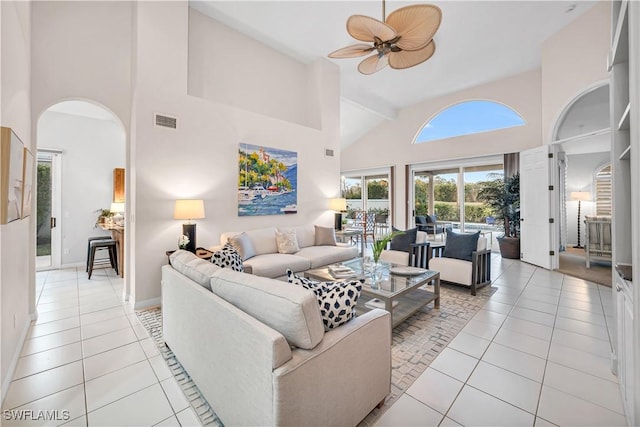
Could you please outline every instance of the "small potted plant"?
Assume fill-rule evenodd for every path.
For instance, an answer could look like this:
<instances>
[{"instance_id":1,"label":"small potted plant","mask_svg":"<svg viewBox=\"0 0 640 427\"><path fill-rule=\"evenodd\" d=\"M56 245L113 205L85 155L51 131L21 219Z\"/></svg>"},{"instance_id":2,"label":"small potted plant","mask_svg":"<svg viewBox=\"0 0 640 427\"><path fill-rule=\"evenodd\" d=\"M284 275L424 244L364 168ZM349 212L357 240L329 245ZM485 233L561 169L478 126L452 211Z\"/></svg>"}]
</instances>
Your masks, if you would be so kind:
<instances>
[{"instance_id":1,"label":"small potted plant","mask_svg":"<svg viewBox=\"0 0 640 427\"><path fill-rule=\"evenodd\" d=\"M95 223L94 228L98 228L100 224L104 224L109 222L109 221L114 215L115 214L108 209L97 209L95 212L99 214L97 218Z\"/></svg>"},{"instance_id":2,"label":"small potted plant","mask_svg":"<svg viewBox=\"0 0 640 427\"><path fill-rule=\"evenodd\" d=\"M395 231L385 235L381 238L374 241L372 248L373 259L375 263L379 263L379 258L382 252L387 246L390 241L397 236L405 233L402 231Z\"/></svg>"}]
</instances>

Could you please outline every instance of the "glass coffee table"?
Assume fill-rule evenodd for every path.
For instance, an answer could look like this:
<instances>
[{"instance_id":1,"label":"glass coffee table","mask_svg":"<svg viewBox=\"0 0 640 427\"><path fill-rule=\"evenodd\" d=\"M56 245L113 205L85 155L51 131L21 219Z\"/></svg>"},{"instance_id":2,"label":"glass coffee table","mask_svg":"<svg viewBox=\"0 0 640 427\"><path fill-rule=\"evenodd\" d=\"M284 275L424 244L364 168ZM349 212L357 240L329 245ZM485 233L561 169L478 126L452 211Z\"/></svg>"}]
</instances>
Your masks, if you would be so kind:
<instances>
[{"instance_id":1,"label":"glass coffee table","mask_svg":"<svg viewBox=\"0 0 640 427\"><path fill-rule=\"evenodd\" d=\"M355 274L350 278L336 278L331 273L328 266L309 270L304 273L305 277L313 280L326 281L365 279L357 308L365 312L375 308L383 308L391 313L392 327L395 327L424 306L433 301L436 309L440 307L440 274L436 271L427 270L382 263L382 278L376 282L372 282L370 273L368 272L363 259L359 258L341 263L338 265L351 268ZM432 287L432 291L426 290L427 286Z\"/></svg>"}]
</instances>

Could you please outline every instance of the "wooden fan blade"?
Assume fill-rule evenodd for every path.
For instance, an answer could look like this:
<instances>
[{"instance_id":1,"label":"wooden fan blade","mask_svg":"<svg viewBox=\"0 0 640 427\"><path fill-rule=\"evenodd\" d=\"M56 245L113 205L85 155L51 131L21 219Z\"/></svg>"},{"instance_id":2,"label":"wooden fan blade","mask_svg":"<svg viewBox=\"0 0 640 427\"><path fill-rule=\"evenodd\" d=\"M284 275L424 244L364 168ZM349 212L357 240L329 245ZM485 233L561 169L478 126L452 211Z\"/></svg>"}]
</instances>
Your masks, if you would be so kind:
<instances>
[{"instance_id":1,"label":"wooden fan blade","mask_svg":"<svg viewBox=\"0 0 640 427\"><path fill-rule=\"evenodd\" d=\"M339 49L329 54L328 57L333 58L351 58L356 57L363 56L369 53L374 49L371 45L363 44L356 44Z\"/></svg>"},{"instance_id":2,"label":"wooden fan blade","mask_svg":"<svg viewBox=\"0 0 640 427\"><path fill-rule=\"evenodd\" d=\"M376 72L387 66L389 62L389 55L384 55L381 59L376 53L363 60L358 66L358 71L366 75L374 74Z\"/></svg>"},{"instance_id":3,"label":"wooden fan blade","mask_svg":"<svg viewBox=\"0 0 640 427\"><path fill-rule=\"evenodd\" d=\"M404 50L416 50L425 46L433 37L440 25L442 17L442 13L439 7L427 4L404 7L394 11L386 18L386 23L395 29L397 35L401 36L396 45Z\"/></svg>"},{"instance_id":4,"label":"wooden fan blade","mask_svg":"<svg viewBox=\"0 0 640 427\"><path fill-rule=\"evenodd\" d=\"M374 42L374 38L377 37L383 41L387 41L396 37L396 32L393 28L378 20L364 15L354 15L348 18L346 25L348 33L354 38L361 41L370 42Z\"/></svg>"},{"instance_id":5,"label":"wooden fan blade","mask_svg":"<svg viewBox=\"0 0 640 427\"><path fill-rule=\"evenodd\" d=\"M389 65L395 69L402 69L412 67L428 60L435 52L435 43L432 39L424 48L416 50L408 51L390 52Z\"/></svg>"}]
</instances>

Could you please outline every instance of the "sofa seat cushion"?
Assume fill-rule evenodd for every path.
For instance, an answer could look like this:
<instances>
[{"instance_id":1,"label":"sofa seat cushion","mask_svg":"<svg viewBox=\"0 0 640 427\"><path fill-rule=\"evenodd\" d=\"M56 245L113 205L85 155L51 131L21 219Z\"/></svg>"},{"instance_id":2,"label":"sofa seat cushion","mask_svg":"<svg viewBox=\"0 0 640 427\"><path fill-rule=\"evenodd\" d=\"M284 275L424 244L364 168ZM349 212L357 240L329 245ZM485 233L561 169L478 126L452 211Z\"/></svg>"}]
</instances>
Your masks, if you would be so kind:
<instances>
[{"instance_id":1,"label":"sofa seat cushion","mask_svg":"<svg viewBox=\"0 0 640 427\"><path fill-rule=\"evenodd\" d=\"M273 253L269 254L258 255L244 262L244 265L250 267L251 274L271 278L277 278L285 275L288 268L296 272L308 270L311 266L309 259L305 257L298 256L298 253L294 254L285 254Z\"/></svg>"},{"instance_id":2,"label":"sofa seat cushion","mask_svg":"<svg viewBox=\"0 0 640 427\"><path fill-rule=\"evenodd\" d=\"M287 276L288 282L300 286L313 292L317 299L325 329L327 331L334 329L346 323L356 316L356 305L360 296L364 279L341 282L317 282L304 277L297 276L291 270L287 270Z\"/></svg>"},{"instance_id":3,"label":"sofa seat cushion","mask_svg":"<svg viewBox=\"0 0 640 427\"><path fill-rule=\"evenodd\" d=\"M429 270L432 270L440 272L440 280L461 284L467 286L471 286L472 272L472 262L453 258L437 257L429 259Z\"/></svg>"},{"instance_id":4,"label":"sofa seat cushion","mask_svg":"<svg viewBox=\"0 0 640 427\"><path fill-rule=\"evenodd\" d=\"M393 250L389 249L390 250L384 250L381 252L379 260L383 262L404 266L409 266L409 254L404 251Z\"/></svg>"},{"instance_id":5,"label":"sofa seat cushion","mask_svg":"<svg viewBox=\"0 0 640 427\"><path fill-rule=\"evenodd\" d=\"M176 270L202 286L210 290L210 278L221 268L198 257L194 254L185 250L178 250L170 255L170 265Z\"/></svg>"},{"instance_id":6,"label":"sofa seat cushion","mask_svg":"<svg viewBox=\"0 0 640 427\"><path fill-rule=\"evenodd\" d=\"M211 288L212 292L256 319L282 334L291 345L305 349L312 349L321 341L324 335L324 328L315 294L303 288L292 286L288 283L267 278L233 271L229 269L219 269L211 279Z\"/></svg>"},{"instance_id":7,"label":"sofa seat cushion","mask_svg":"<svg viewBox=\"0 0 640 427\"><path fill-rule=\"evenodd\" d=\"M358 257L358 248L354 246L311 246L303 248L295 254L296 256L308 259L310 262L310 268L315 268L352 259ZM291 268L294 272L301 271Z\"/></svg>"}]
</instances>

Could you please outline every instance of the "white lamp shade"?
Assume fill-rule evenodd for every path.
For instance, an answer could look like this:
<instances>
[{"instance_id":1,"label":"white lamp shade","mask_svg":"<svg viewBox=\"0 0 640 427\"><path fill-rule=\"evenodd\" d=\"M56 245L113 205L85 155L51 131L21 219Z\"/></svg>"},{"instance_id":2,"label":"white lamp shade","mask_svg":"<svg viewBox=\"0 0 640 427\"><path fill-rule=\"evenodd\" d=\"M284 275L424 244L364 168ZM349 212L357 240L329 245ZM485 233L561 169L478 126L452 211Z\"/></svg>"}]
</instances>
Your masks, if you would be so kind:
<instances>
[{"instance_id":1,"label":"white lamp shade","mask_svg":"<svg viewBox=\"0 0 640 427\"><path fill-rule=\"evenodd\" d=\"M571 192L570 194L571 200L576 201L589 201L591 200L591 196L589 192L579 191L575 192Z\"/></svg>"},{"instance_id":2,"label":"white lamp shade","mask_svg":"<svg viewBox=\"0 0 640 427\"><path fill-rule=\"evenodd\" d=\"M205 218L205 213L203 200L184 199L180 199L175 201L174 214L174 219L184 219L188 220L195 219L201 219Z\"/></svg>"},{"instance_id":3,"label":"white lamp shade","mask_svg":"<svg viewBox=\"0 0 640 427\"><path fill-rule=\"evenodd\" d=\"M347 202L345 198L331 198L330 201L329 205L329 209L339 212L348 210L347 209Z\"/></svg>"},{"instance_id":4,"label":"white lamp shade","mask_svg":"<svg viewBox=\"0 0 640 427\"><path fill-rule=\"evenodd\" d=\"M114 202L112 203L111 204L110 211L114 213L121 213L125 211L125 208L124 203L118 203Z\"/></svg>"}]
</instances>

